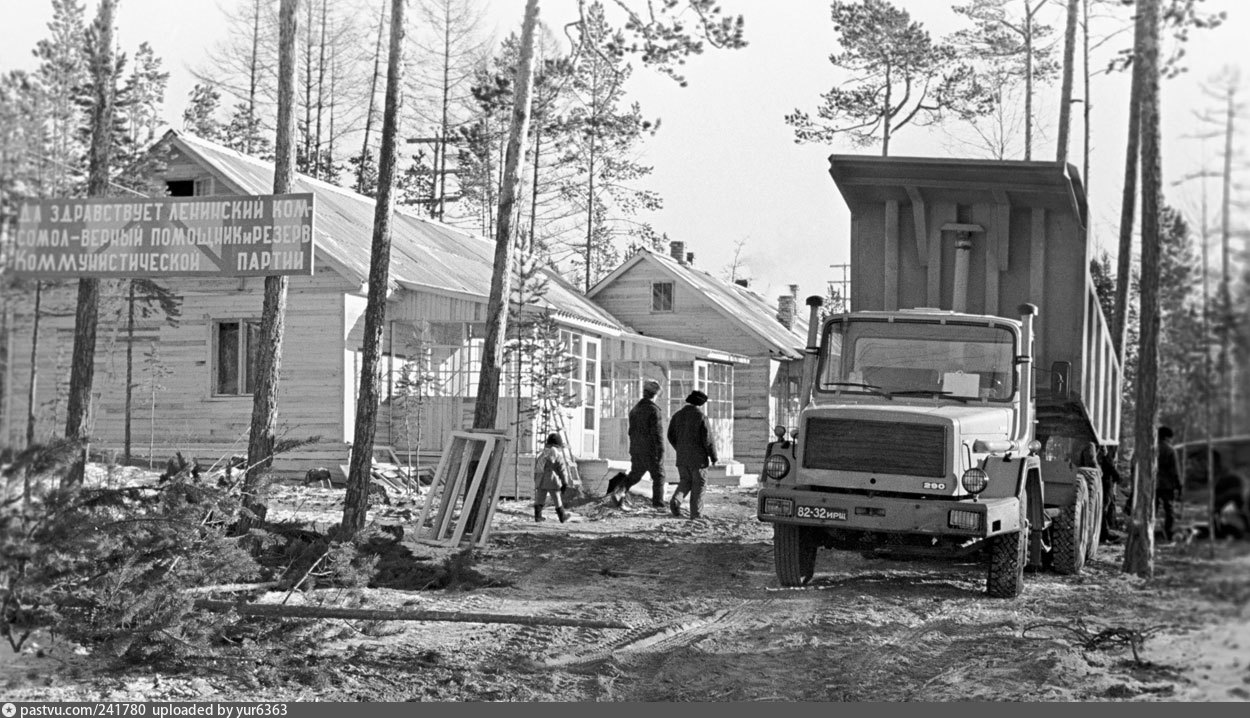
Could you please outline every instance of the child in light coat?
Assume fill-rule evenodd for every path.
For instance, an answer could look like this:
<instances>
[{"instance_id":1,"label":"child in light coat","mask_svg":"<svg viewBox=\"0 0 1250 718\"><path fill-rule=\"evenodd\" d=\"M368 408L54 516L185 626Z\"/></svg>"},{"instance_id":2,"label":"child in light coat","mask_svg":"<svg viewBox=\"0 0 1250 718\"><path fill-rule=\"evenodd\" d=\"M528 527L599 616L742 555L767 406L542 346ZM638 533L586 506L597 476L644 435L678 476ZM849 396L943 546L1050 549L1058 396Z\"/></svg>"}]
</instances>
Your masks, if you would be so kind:
<instances>
[{"instance_id":1,"label":"child in light coat","mask_svg":"<svg viewBox=\"0 0 1250 718\"><path fill-rule=\"evenodd\" d=\"M562 504L561 492L569 485L569 473L567 463L562 452L563 442L558 433L550 433L546 440L544 448L537 458L535 465L534 518L535 522L545 521L542 515L547 496L550 495L561 523L566 522L569 516Z\"/></svg>"}]
</instances>

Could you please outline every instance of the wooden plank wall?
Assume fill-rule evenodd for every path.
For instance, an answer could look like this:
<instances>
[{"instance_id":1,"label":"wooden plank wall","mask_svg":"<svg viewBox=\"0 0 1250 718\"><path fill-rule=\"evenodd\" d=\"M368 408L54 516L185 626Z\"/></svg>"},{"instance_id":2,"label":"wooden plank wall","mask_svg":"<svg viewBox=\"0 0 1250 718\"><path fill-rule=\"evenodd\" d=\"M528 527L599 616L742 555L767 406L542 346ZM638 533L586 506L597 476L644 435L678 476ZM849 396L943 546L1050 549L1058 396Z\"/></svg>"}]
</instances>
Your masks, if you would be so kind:
<instances>
[{"instance_id":1,"label":"wooden plank wall","mask_svg":"<svg viewBox=\"0 0 1250 718\"><path fill-rule=\"evenodd\" d=\"M259 279L180 278L169 280L183 298L181 319L174 328L155 317L138 320L134 343L134 382L137 386L132 401L132 443L146 446L154 430L157 443L170 446L200 443L217 446L245 445L252 404L251 396L212 396L213 322L221 319L260 319L263 281ZM341 385L333 378L343 374L340 351L343 333L342 278L323 266L315 277L292 277L289 293L280 380L279 434L294 437L322 436L325 441L342 443ZM124 438L126 348L124 298L125 282L109 282L102 303L93 389L93 434L98 444L120 446ZM64 415L51 416L52 389L59 376L67 377L73 338L73 314L41 317L38 363L41 376L36 406L41 414L39 441L61 434ZM13 396L11 443L23 445L27 394L22 390ZM69 284L50 291L49 304L72 305L75 285ZM152 361L144 358L155 347L158 359L157 400L154 412L151 406ZM14 335L16 356L30 357L31 333L19 331ZM28 358L14 366L15 386L26 387L29 376ZM18 327L33 326L29 313L15 317Z\"/></svg>"}]
</instances>

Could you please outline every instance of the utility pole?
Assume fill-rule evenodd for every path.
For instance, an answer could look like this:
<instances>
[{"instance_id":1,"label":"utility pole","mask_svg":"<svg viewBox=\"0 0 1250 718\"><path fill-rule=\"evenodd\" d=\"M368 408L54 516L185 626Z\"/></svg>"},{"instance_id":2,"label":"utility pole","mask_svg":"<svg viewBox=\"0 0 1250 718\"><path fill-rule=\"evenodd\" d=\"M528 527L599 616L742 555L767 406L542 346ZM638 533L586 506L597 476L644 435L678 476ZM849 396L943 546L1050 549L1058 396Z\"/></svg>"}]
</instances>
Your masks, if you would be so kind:
<instances>
[{"instance_id":1,"label":"utility pole","mask_svg":"<svg viewBox=\"0 0 1250 718\"><path fill-rule=\"evenodd\" d=\"M837 288L837 296L842 300L843 306L843 311L851 311L849 291L850 287L850 278L849 276L850 264L847 263L829 265L831 268L840 271L840 279L828 281L831 292L836 284Z\"/></svg>"}]
</instances>

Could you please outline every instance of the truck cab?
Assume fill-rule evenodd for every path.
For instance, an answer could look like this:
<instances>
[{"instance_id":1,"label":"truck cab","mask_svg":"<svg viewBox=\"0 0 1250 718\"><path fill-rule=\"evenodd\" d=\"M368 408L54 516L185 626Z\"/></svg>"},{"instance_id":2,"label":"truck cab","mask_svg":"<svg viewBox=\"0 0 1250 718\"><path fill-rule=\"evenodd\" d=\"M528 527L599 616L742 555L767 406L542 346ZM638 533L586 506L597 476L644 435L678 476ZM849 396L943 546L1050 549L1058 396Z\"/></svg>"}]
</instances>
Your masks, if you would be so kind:
<instances>
[{"instance_id":1,"label":"truck cab","mask_svg":"<svg viewBox=\"0 0 1250 718\"><path fill-rule=\"evenodd\" d=\"M803 406L797 427L777 427L778 440L769 444L758 500L758 519L773 524L777 576L782 585L799 586L813 579L817 549L876 550L945 556L981 555L986 559L988 595L1011 598L1021 593L1026 564L1075 574L1096 551L1102 492L1094 456L1097 445L1112 442L1118 417L1119 371L1098 305L1085 300L1093 293L1084 249L1083 200L1068 174L1076 170L1056 164L833 156L831 171L852 210L852 311L819 320L820 297L810 297L809 345L801 392ZM1070 272L1057 283L1076 281L1076 314L1071 293L1048 291L1048 271ZM999 308L1015 298L1015 314L1007 317ZM1048 256L1055 267L1033 269ZM951 219L934 228L934 218Z\"/></svg>"}]
</instances>

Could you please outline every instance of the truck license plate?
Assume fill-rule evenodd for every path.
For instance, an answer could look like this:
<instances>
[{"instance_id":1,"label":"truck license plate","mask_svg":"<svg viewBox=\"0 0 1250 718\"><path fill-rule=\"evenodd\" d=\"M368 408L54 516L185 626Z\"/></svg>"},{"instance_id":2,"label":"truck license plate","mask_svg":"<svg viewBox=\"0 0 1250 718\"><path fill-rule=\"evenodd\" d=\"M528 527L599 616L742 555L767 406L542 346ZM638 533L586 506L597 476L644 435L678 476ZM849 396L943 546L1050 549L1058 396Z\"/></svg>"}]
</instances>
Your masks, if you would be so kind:
<instances>
[{"instance_id":1,"label":"truck license plate","mask_svg":"<svg viewBox=\"0 0 1250 718\"><path fill-rule=\"evenodd\" d=\"M833 508L799 505L795 513L798 518L807 518L831 520L839 520L843 521L847 520L847 509Z\"/></svg>"}]
</instances>

